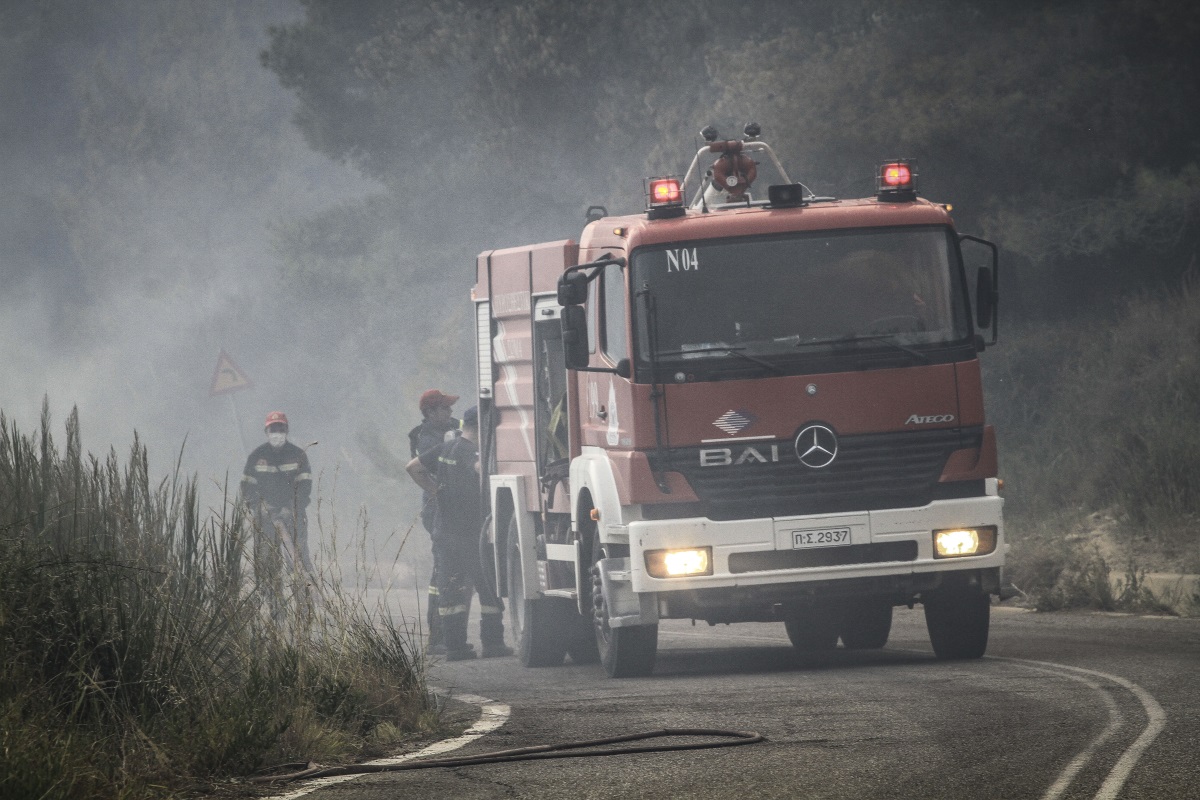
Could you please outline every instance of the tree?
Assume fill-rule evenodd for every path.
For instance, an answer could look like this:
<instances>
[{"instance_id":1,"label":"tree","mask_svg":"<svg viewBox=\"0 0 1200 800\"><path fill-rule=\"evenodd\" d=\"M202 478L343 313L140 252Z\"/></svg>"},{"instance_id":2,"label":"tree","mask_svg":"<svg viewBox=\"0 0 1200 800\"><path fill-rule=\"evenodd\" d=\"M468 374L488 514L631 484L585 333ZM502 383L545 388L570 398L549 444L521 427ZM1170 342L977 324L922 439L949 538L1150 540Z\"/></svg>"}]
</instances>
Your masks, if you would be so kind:
<instances>
[{"instance_id":1,"label":"tree","mask_svg":"<svg viewBox=\"0 0 1200 800\"><path fill-rule=\"evenodd\" d=\"M683 145L702 124L715 120L762 123L767 136L817 189L855 197L873 190L872 167L885 156L918 156L926 196L953 200L965 225L988 234L1022 258L1027 276L1051 275L1055 265L1087 260L1091 272L1109 276L1104 288L1127 288L1178 273L1196 247L1195 180L1200 113L1190 98L1200 77L1200 59L1191 43L1200 31L1200 10L1176 0L997 4L936 2L764 3L735 14L718 2L658 3L649 11L630 1L588 5L536 0L491 5L444 0L420 7L382 1L348 8L330 0L309 0L305 22L275 30L264 61L302 99L298 121L311 143L333 156L350 160L384 183L418 228L449 219L484 245L517 243L510 231L541 239L570 234L580 226L571 216L597 199L617 209L636 211L639 198L628 190L631 176L682 170ZM1169 250L1160 270L1129 270L1122 253L1131 247Z\"/></svg>"}]
</instances>

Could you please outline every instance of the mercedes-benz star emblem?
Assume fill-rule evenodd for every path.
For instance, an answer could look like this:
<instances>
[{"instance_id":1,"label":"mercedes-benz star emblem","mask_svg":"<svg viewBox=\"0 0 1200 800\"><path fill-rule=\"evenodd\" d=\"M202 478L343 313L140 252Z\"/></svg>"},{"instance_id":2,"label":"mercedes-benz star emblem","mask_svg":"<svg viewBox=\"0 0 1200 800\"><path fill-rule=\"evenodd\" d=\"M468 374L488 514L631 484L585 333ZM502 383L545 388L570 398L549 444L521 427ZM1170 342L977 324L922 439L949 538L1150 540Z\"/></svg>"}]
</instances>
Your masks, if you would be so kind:
<instances>
[{"instance_id":1,"label":"mercedes-benz star emblem","mask_svg":"<svg viewBox=\"0 0 1200 800\"><path fill-rule=\"evenodd\" d=\"M817 424L810 424L803 428L797 435L795 441L795 451L800 462L811 469L820 469L828 466L835 460L838 450L838 442L836 434L828 426Z\"/></svg>"}]
</instances>

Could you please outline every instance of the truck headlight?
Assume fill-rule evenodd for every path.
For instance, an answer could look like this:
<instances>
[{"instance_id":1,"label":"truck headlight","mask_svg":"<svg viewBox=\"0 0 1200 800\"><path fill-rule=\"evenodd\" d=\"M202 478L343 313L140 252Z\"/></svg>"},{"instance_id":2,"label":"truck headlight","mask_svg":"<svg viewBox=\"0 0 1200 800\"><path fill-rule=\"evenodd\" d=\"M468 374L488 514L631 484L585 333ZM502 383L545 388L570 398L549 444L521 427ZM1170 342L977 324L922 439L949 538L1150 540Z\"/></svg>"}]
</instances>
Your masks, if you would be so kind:
<instances>
[{"instance_id":1,"label":"truck headlight","mask_svg":"<svg viewBox=\"0 0 1200 800\"><path fill-rule=\"evenodd\" d=\"M933 532L934 558L950 558L968 556L986 555L994 551L996 546L997 532L996 526L983 526L979 527L938 530Z\"/></svg>"},{"instance_id":2,"label":"truck headlight","mask_svg":"<svg viewBox=\"0 0 1200 800\"><path fill-rule=\"evenodd\" d=\"M665 578L712 574L711 547L685 549L649 551L645 553L645 562L648 573L654 578Z\"/></svg>"}]
</instances>

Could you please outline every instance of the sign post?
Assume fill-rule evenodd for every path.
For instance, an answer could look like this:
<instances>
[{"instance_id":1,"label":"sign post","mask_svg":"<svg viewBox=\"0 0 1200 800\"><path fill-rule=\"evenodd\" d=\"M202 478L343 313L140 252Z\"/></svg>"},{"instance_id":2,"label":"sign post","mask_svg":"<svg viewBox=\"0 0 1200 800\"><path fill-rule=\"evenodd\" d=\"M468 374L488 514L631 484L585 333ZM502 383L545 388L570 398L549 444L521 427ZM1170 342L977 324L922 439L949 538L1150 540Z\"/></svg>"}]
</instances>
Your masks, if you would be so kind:
<instances>
[{"instance_id":1,"label":"sign post","mask_svg":"<svg viewBox=\"0 0 1200 800\"><path fill-rule=\"evenodd\" d=\"M239 391L252 387L253 383L246 374L222 348L219 354L210 389L210 396L225 395L229 397L231 408L243 447L244 452L248 453L250 449L245 439L244 429L234 395Z\"/></svg>"}]
</instances>

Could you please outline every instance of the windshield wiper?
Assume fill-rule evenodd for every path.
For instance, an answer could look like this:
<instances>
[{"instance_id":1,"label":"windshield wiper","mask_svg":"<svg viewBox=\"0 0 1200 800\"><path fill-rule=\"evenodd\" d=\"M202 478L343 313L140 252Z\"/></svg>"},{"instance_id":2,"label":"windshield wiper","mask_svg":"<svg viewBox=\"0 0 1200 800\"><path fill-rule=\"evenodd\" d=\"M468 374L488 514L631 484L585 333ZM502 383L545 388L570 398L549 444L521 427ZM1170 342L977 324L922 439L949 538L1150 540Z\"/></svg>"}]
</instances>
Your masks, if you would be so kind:
<instances>
[{"instance_id":1,"label":"windshield wiper","mask_svg":"<svg viewBox=\"0 0 1200 800\"><path fill-rule=\"evenodd\" d=\"M902 344L895 340L895 334L878 334L862 336L851 334L842 337L801 341L796 343L795 348L826 345L855 345L860 342L871 341L878 341L890 346L895 349L904 352L925 363L932 363L931 359L924 353Z\"/></svg>"},{"instance_id":2,"label":"windshield wiper","mask_svg":"<svg viewBox=\"0 0 1200 800\"><path fill-rule=\"evenodd\" d=\"M720 352L735 355L743 359L760 365L780 374L784 373L783 369L772 363L744 352L745 346L712 346L692 349L657 352L657 356L665 356L697 354Z\"/></svg>"}]
</instances>

